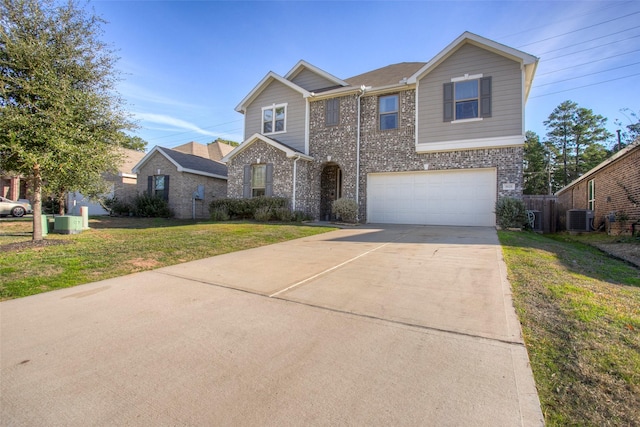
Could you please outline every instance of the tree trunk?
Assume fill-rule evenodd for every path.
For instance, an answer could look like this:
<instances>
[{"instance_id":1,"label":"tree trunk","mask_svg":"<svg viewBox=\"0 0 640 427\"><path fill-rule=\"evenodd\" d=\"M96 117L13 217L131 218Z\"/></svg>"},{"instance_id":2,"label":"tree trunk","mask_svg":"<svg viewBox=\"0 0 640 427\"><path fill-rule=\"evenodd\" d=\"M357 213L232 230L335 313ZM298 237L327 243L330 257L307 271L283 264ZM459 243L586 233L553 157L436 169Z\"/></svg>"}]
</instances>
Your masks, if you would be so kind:
<instances>
[{"instance_id":1,"label":"tree trunk","mask_svg":"<svg viewBox=\"0 0 640 427\"><path fill-rule=\"evenodd\" d=\"M39 241L43 240L42 219L41 220L42 210L42 179L39 165L34 166L33 187L33 236L32 241Z\"/></svg>"},{"instance_id":2,"label":"tree trunk","mask_svg":"<svg viewBox=\"0 0 640 427\"><path fill-rule=\"evenodd\" d=\"M59 214L60 216L65 215L66 207L66 194L65 192L61 192L58 196Z\"/></svg>"}]
</instances>

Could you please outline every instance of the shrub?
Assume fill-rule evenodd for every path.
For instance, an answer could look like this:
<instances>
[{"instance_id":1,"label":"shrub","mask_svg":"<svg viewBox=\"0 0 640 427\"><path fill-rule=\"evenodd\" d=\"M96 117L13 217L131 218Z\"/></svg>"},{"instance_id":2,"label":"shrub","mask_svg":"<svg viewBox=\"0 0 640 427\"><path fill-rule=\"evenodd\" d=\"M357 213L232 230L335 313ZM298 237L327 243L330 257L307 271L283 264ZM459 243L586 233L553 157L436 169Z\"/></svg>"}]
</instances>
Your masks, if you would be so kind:
<instances>
[{"instance_id":1,"label":"shrub","mask_svg":"<svg viewBox=\"0 0 640 427\"><path fill-rule=\"evenodd\" d=\"M209 206L210 212L212 212L219 208L225 208L231 220L232 219L257 219L255 215L258 209L265 207L272 211L274 211L279 208L288 208L289 204L289 199L282 197L263 197L265 196L247 199L225 198L212 201Z\"/></svg>"},{"instance_id":2,"label":"shrub","mask_svg":"<svg viewBox=\"0 0 640 427\"><path fill-rule=\"evenodd\" d=\"M503 228L523 228L527 223L526 207L522 200L513 198L506 197L498 200L495 205L495 210L498 225Z\"/></svg>"},{"instance_id":3,"label":"shrub","mask_svg":"<svg viewBox=\"0 0 640 427\"><path fill-rule=\"evenodd\" d=\"M298 222L309 221L313 219L310 215L303 211L297 210L292 213L292 220L296 222Z\"/></svg>"},{"instance_id":4,"label":"shrub","mask_svg":"<svg viewBox=\"0 0 640 427\"><path fill-rule=\"evenodd\" d=\"M211 210L211 220L216 221L227 221L231 218L230 217L226 208L227 207L221 206Z\"/></svg>"},{"instance_id":5,"label":"shrub","mask_svg":"<svg viewBox=\"0 0 640 427\"><path fill-rule=\"evenodd\" d=\"M272 216L272 214L271 209L267 206L261 206L256 209L256 210L254 214L254 219L257 221L262 222L266 222L270 220Z\"/></svg>"},{"instance_id":6,"label":"shrub","mask_svg":"<svg viewBox=\"0 0 640 427\"><path fill-rule=\"evenodd\" d=\"M288 222L292 220L292 214L289 208L287 207L278 207L273 210L273 215L276 220L284 222Z\"/></svg>"},{"instance_id":7,"label":"shrub","mask_svg":"<svg viewBox=\"0 0 640 427\"><path fill-rule=\"evenodd\" d=\"M170 209L167 201L160 197L144 194L142 195L137 195L134 201L134 211L136 216L145 217L155 217L168 218L174 216Z\"/></svg>"},{"instance_id":8,"label":"shrub","mask_svg":"<svg viewBox=\"0 0 640 427\"><path fill-rule=\"evenodd\" d=\"M357 218L358 210L358 206L355 200L344 198L340 198L332 202L332 211L341 221L348 222L355 222Z\"/></svg>"}]
</instances>

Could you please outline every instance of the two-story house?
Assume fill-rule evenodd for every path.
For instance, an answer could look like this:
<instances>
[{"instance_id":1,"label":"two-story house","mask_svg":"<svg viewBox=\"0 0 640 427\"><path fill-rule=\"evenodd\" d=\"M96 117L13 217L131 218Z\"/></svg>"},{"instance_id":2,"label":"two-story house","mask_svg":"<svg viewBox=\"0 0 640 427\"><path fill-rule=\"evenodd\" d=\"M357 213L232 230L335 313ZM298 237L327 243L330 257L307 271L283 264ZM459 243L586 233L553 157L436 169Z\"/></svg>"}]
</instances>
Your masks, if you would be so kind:
<instances>
[{"instance_id":1,"label":"two-story house","mask_svg":"<svg viewBox=\"0 0 640 427\"><path fill-rule=\"evenodd\" d=\"M358 201L360 222L410 224L495 226L495 202L500 197L521 197L524 135L524 108L538 61L536 57L476 35L466 32L429 61L395 64L343 80L302 60L283 76L270 71L235 108L245 116L245 141L222 159L228 166L228 197L282 196L290 198L292 209L304 211L319 219L329 219L332 201L343 196Z\"/></svg>"}]
</instances>

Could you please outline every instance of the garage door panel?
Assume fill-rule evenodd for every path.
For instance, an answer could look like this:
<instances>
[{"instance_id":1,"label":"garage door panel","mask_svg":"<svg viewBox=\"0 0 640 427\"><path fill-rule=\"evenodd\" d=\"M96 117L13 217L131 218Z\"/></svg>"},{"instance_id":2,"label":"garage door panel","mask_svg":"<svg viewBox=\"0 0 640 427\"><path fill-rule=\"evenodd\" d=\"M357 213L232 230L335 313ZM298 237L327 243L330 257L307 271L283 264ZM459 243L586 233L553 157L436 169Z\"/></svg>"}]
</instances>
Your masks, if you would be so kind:
<instances>
[{"instance_id":1,"label":"garage door panel","mask_svg":"<svg viewBox=\"0 0 640 427\"><path fill-rule=\"evenodd\" d=\"M368 175L368 207L368 222L411 224L490 226L495 225L495 216L493 212L496 198L496 169L469 169L467 170L372 174Z\"/></svg>"}]
</instances>

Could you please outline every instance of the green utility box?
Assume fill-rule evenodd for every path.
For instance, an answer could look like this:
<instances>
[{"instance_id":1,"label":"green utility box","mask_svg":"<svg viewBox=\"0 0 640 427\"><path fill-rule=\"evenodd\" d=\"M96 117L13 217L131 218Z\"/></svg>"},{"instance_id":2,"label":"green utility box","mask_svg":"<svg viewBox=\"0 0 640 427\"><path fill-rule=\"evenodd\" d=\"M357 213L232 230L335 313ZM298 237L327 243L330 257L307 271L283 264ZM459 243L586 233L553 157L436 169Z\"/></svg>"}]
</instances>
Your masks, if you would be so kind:
<instances>
[{"instance_id":1,"label":"green utility box","mask_svg":"<svg viewBox=\"0 0 640 427\"><path fill-rule=\"evenodd\" d=\"M45 215L41 215L41 219L42 235L44 237L48 235L48 217Z\"/></svg>"},{"instance_id":2,"label":"green utility box","mask_svg":"<svg viewBox=\"0 0 640 427\"><path fill-rule=\"evenodd\" d=\"M81 233L82 229L82 217L78 216L56 216L55 221L54 228L56 233L65 234L77 234Z\"/></svg>"}]
</instances>

